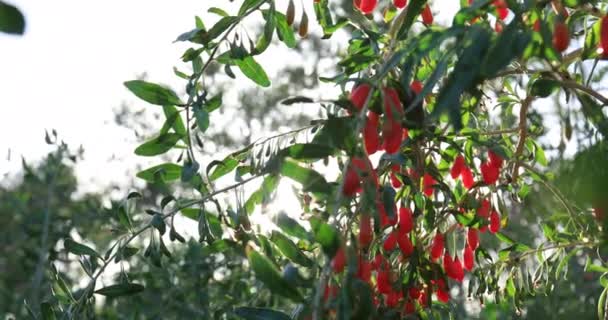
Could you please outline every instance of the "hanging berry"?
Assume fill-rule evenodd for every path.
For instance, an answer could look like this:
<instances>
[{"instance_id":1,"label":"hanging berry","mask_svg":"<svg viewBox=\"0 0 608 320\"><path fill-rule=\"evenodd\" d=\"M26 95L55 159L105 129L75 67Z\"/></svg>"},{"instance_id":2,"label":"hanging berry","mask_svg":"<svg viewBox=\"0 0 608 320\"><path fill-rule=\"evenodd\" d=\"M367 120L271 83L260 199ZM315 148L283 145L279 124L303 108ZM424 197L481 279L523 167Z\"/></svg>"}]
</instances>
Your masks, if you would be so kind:
<instances>
[{"instance_id":1,"label":"hanging berry","mask_svg":"<svg viewBox=\"0 0 608 320\"><path fill-rule=\"evenodd\" d=\"M600 32L600 48L602 49L602 53L604 57L608 57L608 15L606 15L601 19Z\"/></svg>"},{"instance_id":2,"label":"hanging berry","mask_svg":"<svg viewBox=\"0 0 608 320\"><path fill-rule=\"evenodd\" d=\"M400 207L399 212L399 229L401 232L408 233L413 229L413 215L411 210L407 207Z\"/></svg>"},{"instance_id":3,"label":"hanging berry","mask_svg":"<svg viewBox=\"0 0 608 320\"><path fill-rule=\"evenodd\" d=\"M398 237L398 236L397 232L394 231L390 233L389 234L386 238L383 244L383 249L388 252L389 251L391 251L396 248Z\"/></svg>"},{"instance_id":4,"label":"hanging berry","mask_svg":"<svg viewBox=\"0 0 608 320\"><path fill-rule=\"evenodd\" d=\"M495 210L493 210L490 216L490 224L489 229L491 233L497 233L500 229L500 217L497 211Z\"/></svg>"},{"instance_id":5,"label":"hanging berry","mask_svg":"<svg viewBox=\"0 0 608 320\"><path fill-rule=\"evenodd\" d=\"M465 165L465 160L463 156L459 154L455 159L451 169L450 174L453 179L456 179L460 176Z\"/></svg>"},{"instance_id":6,"label":"hanging berry","mask_svg":"<svg viewBox=\"0 0 608 320\"><path fill-rule=\"evenodd\" d=\"M495 0L494 3L494 5L496 9L497 15L500 20L505 20L507 17L509 12L508 5L505 0Z\"/></svg>"},{"instance_id":7,"label":"hanging berry","mask_svg":"<svg viewBox=\"0 0 608 320\"><path fill-rule=\"evenodd\" d=\"M377 4L377 0L354 0L354 4L355 8L359 9L362 13L366 15L372 13L375 8Z\"/></svg>"},{"instance_id":8,"label":"hanging berry","mask_svg":"<svg viewBox=\"0 0 608 320\"><path fill-rule=\"evenodd\" d=\"M440 258L443 253L444 249L444 238L442 234L441 233L437 233L434 238L431 247L431 258L434 262L435 261Z\"/></svg>"},{"instance_id":9,"label":"hanging berry","mask_svg":"<svg viewBox=\"0 0 608 320\"><path fill-rule=\"evenodd\" d=\"M430 6L427 4L426 4L422 12L421 11L422 22L426 25L428 26L433 24L433 20L434 20L432 12Z\"/></svg>"},{"instance_id":10,"label":"hanging berry","mask_svg":"<svg viewBox=\"0 0 608 320\"><path fill-rule=\"evenodd\" d=\"M480 169L483 179L486 184L491 185L495 184L498 180L499 176L499 169L488 162L482 162Z\"/></svg>"},{"instance_id":11,"label":"hanging berry","mask_svg":"<svg viewBox=\"0 0 608 320\"><path fill-rule=\"evenodd\" d=\"M566 50L569 46L570 41L570 37L568 27L559 17L555 23L554 27L553 40L553 45L558 52L562 52Z\"/></svg>"},{"instance_id":12,"label":"hanging berry","mask_svg":"<svg viewBox=\"0 0 608 320\"><path fill-rule=\"evenodd\" d=\"M404 257L408 257L413 253L414 249L413 245L408 234L403 232L399 231L398 241L399 247Z\"/></svg>"},{"instance_id":13,"label":"hanging berry","mask_svg":"<svg viewBox=\"0 0 608 320\"><path fill-rule=\"evenodd\" d=\"M474 178L472 171L469 167L465 165L462 169L461 174L462 181L465 188L470 189L474 184L475 183Z\"/></svg>"},{"instance_id":14,"label":"hanging berry","mask_svg":"<svg viewBox=\"0 0 608 320\"><path fill-rule=\"evenodd\" d=\"M380 140L378 130L379 116L377 113L369 111L365 127L363 133L365 148L367 153L371 155L375 153L379 150L380 146Z\"/></svg>"},{"instance_id":15,"label":"hanging berry","mask_svg":"<svg viewBox=\"0 0 608 320\"><path fill-rule=\"evenodd\" d=\"M465 269L469 271L473 270L474 264L474 251L469 245L465 245L465 246L463 250L463 264Z\"/></svg>"},{"instance_id":16,"label":"hanging berry","mask_svg":"<svg viewBox=\"0 0 608 320\"><path fill-rule=\"evenodd\" d=\"M467 232L467 243L469 247L473 250L476 250L479 244L479 235L477 229L471 228L469 228Z\"/></svg>"},{"instance_id":17,"label":"hanging berry","mask_svg":"<svg viewBox=\"0 0 608 320\"><path fill-rule=\"evenodd\" d=\"M425 195L429 197L433 195L434 190L434 186L436 183L436 181L430 174L426 173L425 174L423 178L423 191Z\"/></svg>"},{"instance_id":18,"label":"hanging berry","mask_svg":"<svg viewBox=\"0 0 608 320\"><path fill-rule=\"evenodd\" d=\"M400 9L404 8L407 4L407 0L393 0L393 3L396 8L400 8Z\"/></svg>"},{"instance_id":19,"label":"hanging berry","mask_svg":"<svg viewBox=\"0 0 608 320\"><path fill-rule=\"evenodd\" d=\"M372 229L371 224L371 219L369 215L367 214L362 214L360 217L359 243L359 245L363 248L367 248L372 241L373 237Z\"/></svg>"},{"instance_id":20,"label":"hanging berry","mask_svg":"<svg viewBox=\"0 0 608 320\"><path fill-rule=\"evenodd\" d=\"M331 265L334 272L334 273L338 274L343 272L346 263L346 259L343 247L340 247L337 251L333 259L332 260Z\"/></svg>"},{"instance_id":21,"label":"hanging berry","mask_svg":"<svg viewBox=\"0 0 608 320\"><path fill-rule=\"evenodd\" d=\"M400 166L397 164L395 164L391 166L391 170L390 175L391 185L395 188L400 188L402 185L401 181L399 180L397 175L400 173Z\"/></svg>"},{"instance_id":22,"label":"hanging berry","mask_svg":"<svg viewBox=\"0 0 608 320\"><path fill-rule=\"evenodd\" d=\"M350 97L350 101L357 111L360 111L363 107L370 93L371 89L370 85L366 84L362 84L355 86L351 92Z\"/></svg>"}]
</instances>

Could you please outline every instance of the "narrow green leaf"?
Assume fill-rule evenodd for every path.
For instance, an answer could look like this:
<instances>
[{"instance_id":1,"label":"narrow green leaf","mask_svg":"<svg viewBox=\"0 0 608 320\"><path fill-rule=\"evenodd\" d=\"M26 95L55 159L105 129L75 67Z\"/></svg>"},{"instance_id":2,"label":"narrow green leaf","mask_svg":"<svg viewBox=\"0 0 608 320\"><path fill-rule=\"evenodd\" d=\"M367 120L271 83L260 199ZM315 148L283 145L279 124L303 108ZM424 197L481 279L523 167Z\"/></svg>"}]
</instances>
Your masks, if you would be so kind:
<instances>
[{"instance_id":1,"label":"narrow green leaf","mask_svg":"<svg viewBox=\"0 0 608 320\"><path fill-rule=\"evenodd\" d=\"M139 172L135 176L139 178L151 183L155 182L155 176L158 176L162 181L167 182L176 180L181 177L181 173L182 167L176 164L172 163L165 163L163 164L157 165Z\"/></svg>"},{"instance_id":2,"label":"narrow green leaf","mask_svg":"<svg viewBox=\"0 0 608 320\"><path fill-rule=\"evenodd\" d=\"M245 0L241 6L238 12L238 15L241 16L245 13L252 8L257 7L258 7L263 3L267 1L268 0Z\"/></svg>"},{"instance_id":3,"label":"narrow green leaf","mask_svg":"<svg viewBox=\"0 0 608 320\"><path fill-rule=\"evenodd\" d=\"M209 114L205 109L199 108L194 108L194 113L196 120L197 125L200 131L203 133L208 129L209 125Z\"/></svg>"},{"instance_id":4,"label":"narrow green leaf","mask_svg":"<svg viewBox=\"0 0 608 320\"><path fill-rule=\"evenodd\" d=\"M24 33L25 27L25 19L22 13L17 8L2 1L0 1L0 31L11 34L16 34L20 35Z\"/></svg>"},{"instance_id":5,"label":"narrow green leaf","mask_svg":"<svg viewBox=\"0 0 608 320\"><path fill-rule=\"evenodd\" d=\"M255 50L255 54L259 54L265 51L271 43L275 29L275 9L274 2L270 2L270 9L265 12L264 17L266 22L262 36L258 39Z\"/></svg>"},{"instance_id":6,"label":"narrow green leaf","mask_svg":"<svg viewBox=\"0 0 608 320\"><path fill-rule=\"evenodd\" d=\"M280 212L275 218L274 222L282 231L291 236L296 237L302 240L309 240L310 236L306 229L295 220L290 217L284 212Z\"/></svg>"},{"instance_id":7,"label":"narrow green leaf","mask_svg":"<svg viewBox=\"0 0 608 320\"><path fill-rule=\"evenodd\" d=\"M291 27L287 23L286 18L284 14L275 11L274 18L275 16L275 22L277 30L277 34L280 40L286 44L288 48L293 48L297 45L295 38L294 32Z\"/></svg>"},{"instance_id":8,"label":"narrow green leaf","mask_svg":"<svg viewBox=\"0 0 608 320\"><path fill-rule=\"evenodd\" d=\"M315 239L321 246L325 254L330 257L333 257L337 251L340 245L340 237L338 232L335 228L324 222L318 219L311 219L311 225L314 233Z\"/></svg>"},{"instance_id":9,"label":"narrow green leaf","mask_svg":"<svg viewBox=\"0 0 608 320\"><path fill-rule=\"evenodd\" d=\"M216 180L221 177L227 174L235 169L239 163L237 159L233 158L232 156L228 156L228 157L221 161L215 161L211 163L207 168L208 173L215 165L215 170L209 175L209 179L212 181Z\"/></svg>"},{"instance_id":10,"label":"narrow green leaf","mask_svg":"<svg viewBox=\"0 0 608 320\"><path fill-rule=\"evenodd\" d=\"M100 257L100 255L93 249L83 244L81 244L67 237L64 241L64 248L69 252L76 255L87 255L93 257Z\"/></svg>"},{"instance_id":11,"label":"narrow green leaf","mask_svg":"<svg viewBox=\"0 0 608 320\"><path fill-rule=\"evenodd\" d=\"M331 188L322 175L315 171L311 169L300 166L295 161L289 160L285 160L281 167L280 173L284 176L290 178L295 181L301 184L304 191L308 191L327 195L331 192Z\"/></svg>"},{"instance_id":12,"label":"narrow green leaf","mask_svg":"<svg viewBox=\"0 0 608 320\"><path fill-rule=\"evenodd\" d=\"M51 304L48 302L43 302L40 304L40 308L42 319L45 320L55 320L56 318L55 313L53 309Z\"/></svg>"},{"instance_id":13,"label":"narrow green leaf","mask_svg":"<svg viewBox=\"0 0 608 320\"><path fill-rule=\"evenodd\" d=\"M302 96L294 96L296 97L291 97L281 101L281 104L286 105L291 105L297 103L314 103L314 100L310 98Z\"/></svg>"},{"instance_id":14,"label":"narrow green leaf","mask_svg":"<svg viewBox=\"0 0 608 320\"><path fill-rule=\"evenodd\" d=\"M293 262L299 264L303 266L308 267L312 266L312 262L292 241L284 235L277 231L273 231L271 235L271 240L279 249L283 255Z\"/></svg>"},{"instance_id":15,"label":"narrow green leaf","mask_svg":"<svg viewBox=\"0 0 608 320\"><path fill-rule=\"evenodd\" d=\"M131 283L125 283L123 284L118 284L107 286L103 288L96 290L95 293L108 297L112 298L122 296L126 296L136 294L142 292L145 287L139 284Z\"/></svg>"},{"instance_id":16,"label":"narrow green leaf","mask_svg":"<svg viewBox=\"0 0 608 320\"><path fill-rule=\"evenodd\" d=\"M262 67L255 60L252 56L247 56L242 59L235 59L233 60L239 68L244 75L260 86L264 87L268 87L271 83L266 73Z\"/></svg>"},{"instance_id":17,"label":"narrow green leaf","mask_svg":"<svg viewBox=\"0 0 608 320\"><path fill-rule=\"evenodd\" d=\"M173 148L178 141L183 137L181 135L174 133L168 133L157 137L142 144L135 149L134 154L141 156L154 156L166 153L168 151Z\"/></svg>"},{"instance_id":18,"label":"narrow green leaf","mask_svg":"<svg viewBox=\"0 0 608 320\"><path fill-rule=\"evenodd\" d=\"M152 83L140 80L132 80L124 83L125 86L134 94L139 98L147 102L152 104L165 106L166 105L179 105L183 104L177 95L171 90L154 83Z\"/></svg>"},{"instance_id":19,"label":"narrow green leaf","mask_svg":"<svg viewBox=\"0 0 608 320\"><path fill-rule=\"evenodd\" d=\"M257 278L269 288L274 293L286 297L295 301L303 301L302 297L296 288L292 286L289 282L282 278L279 272L271 261L265 256L259 253L253 249L249 248L247 255L249 263Z\"/></svg>"},{"instance_id":20,"label":"narrow green leaf","mask_svg":"<svg viewBox=\"0 0 608 320\"><path fill-rule=\"evenodd\" d=\"M213 13L220 16L221 17L228 17L229 15L227 12L220 8L216 7L212 7L208 9L209 14L210 13Z\"/></svg>"},{"instance_id":21,"label":"narrow green leaf","mask_svg":"<svg viewBox=\"0 0 608 320\"><path fill-rule=\"evenodd\" d=\"M295 144L280 151L280 155L288 156L294 159L301 160L312 160L321 159L332 155L335 153L335 149L325 145L315 144Z\"/></svg>"}]
</instances>

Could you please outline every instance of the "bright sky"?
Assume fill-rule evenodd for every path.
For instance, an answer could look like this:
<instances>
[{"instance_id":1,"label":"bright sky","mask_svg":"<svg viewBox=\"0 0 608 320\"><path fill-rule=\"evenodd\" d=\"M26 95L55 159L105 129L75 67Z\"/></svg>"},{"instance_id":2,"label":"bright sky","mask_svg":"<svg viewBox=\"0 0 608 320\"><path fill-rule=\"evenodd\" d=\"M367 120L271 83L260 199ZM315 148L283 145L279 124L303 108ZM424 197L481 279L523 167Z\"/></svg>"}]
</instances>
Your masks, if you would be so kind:
<instances>
[{"instance_id":1,"label":"bright sky","mask_svg":"<svg viewBox=\"0 0 608 320\"><path fill-rule=\"evenodd\" d=\"M151 81L167 84L178 90L181 85L173 74L172 67L181 63L179 58L188 45L183 43L172 43L176 36L194 27L194 15L202 16L206 22L210 17L206 12L211 3L205 1L183 0L178 2L135 0L74 1L64 0L49 1L27 0L11 0L26 16L27 25L25 35L21 37L0 34L0 168L0 176L20 170L21 156L31 161L39 159L51 150L44 142L44 130L56 129L61 137L74 148L82 144L85 149L85 160L77 166L77 175L93 190L112 181L123 181L125 170L134 168L132 162L122 160L132 158L136 141L132 132L113 124L114 110L123 102L136 109L150 107L132 97L122 85L124 81L133 79L145 72ZM439 22L452 15L458 2L449 0L441 11L434 9ZM213 4L233 11L243 1L221 1ZM272 57L267 56L260 62L267 68L273 68ZM287 0L276 0L279 10L287 5ZM311 25L312 33L318 26ZM314 11L308 7L309 16ZM108 161L114 156L118 161Z\"/></svg>"}]
</instances>

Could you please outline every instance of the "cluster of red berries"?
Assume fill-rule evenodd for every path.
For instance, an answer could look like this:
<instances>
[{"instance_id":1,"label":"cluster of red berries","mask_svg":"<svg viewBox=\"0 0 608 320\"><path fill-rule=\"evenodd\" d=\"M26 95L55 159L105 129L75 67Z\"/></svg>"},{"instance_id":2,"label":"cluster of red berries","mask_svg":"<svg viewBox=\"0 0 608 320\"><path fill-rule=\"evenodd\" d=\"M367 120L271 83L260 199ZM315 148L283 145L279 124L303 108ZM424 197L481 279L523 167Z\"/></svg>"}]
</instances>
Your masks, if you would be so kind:
<instances>
[{"instance_id":1,"label":"cluster of red berries","mask_svg":"<svg viewBox=\"0 0 608 320\"><path fill-rule=\"evenodd\" d=\"M378 2L377 0L353 0L353 4L355 8L362 12L362 13L367 15L372 13L376 7ZM422 22L426 25L431 25L433 22L433 15L431 11L430 6L427 4L421 13ZM393 0L393 5L397 8L402 9L407 6L407 0Z\"/></svg>"}]
</instances>

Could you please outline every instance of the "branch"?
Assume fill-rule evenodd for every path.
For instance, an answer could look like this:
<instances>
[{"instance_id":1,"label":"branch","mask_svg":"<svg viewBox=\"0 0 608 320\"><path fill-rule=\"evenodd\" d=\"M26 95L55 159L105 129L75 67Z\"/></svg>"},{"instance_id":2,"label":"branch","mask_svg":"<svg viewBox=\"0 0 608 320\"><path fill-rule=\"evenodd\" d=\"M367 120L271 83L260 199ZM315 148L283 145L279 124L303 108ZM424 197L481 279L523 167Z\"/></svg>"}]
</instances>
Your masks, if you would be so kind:
<instances>
[{"instance_id":1,"label":"branch","mask_svg":"<svg viewBox=\"0 0 608 320\"><path fill-rule=\"evenodd\" d=\"M582 91L592 96L601 102L604 106L608 105L608 98L607 98L598 92L592 89L591 88L578 83L578 82L571 80L562 80L564 81L560 81L560 84L565 87Z\"/></svg>"}]
</instances>

